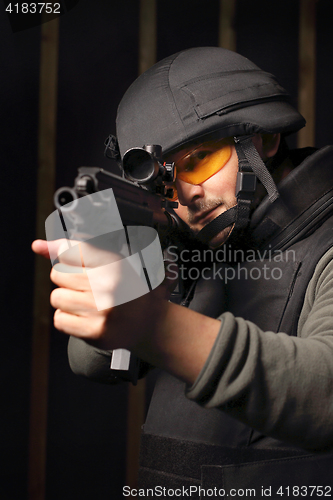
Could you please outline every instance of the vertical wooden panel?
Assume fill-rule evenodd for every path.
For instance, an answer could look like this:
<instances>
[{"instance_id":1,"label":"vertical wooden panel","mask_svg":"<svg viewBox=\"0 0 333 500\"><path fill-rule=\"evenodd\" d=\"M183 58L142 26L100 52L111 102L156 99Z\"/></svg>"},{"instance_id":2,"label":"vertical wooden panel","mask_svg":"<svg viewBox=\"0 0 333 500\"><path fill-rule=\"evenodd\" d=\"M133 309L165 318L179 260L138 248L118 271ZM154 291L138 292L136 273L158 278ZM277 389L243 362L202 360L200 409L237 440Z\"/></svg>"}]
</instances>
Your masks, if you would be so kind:
<instances>
[{"instance_id":1,"label":"vertical wooden panel","mask_svg":"<svg viewBox=\"0 0 333 500\"><path fill-rule=\"evenodd\" d=\"M219 28L219 46L231 50L236 51L236 34L234 26L236 7L236 0L220 0Z\"/></svg>"},{"instance_id":2,"label":"vertical wooden panel","mask_svg":"<svg viewBox=\"0 0 333 500\"><path fill-rule=\"evenodd\" d=\"M137 488L138 476L138 470L140 446L141 430L143 423L144 425L145 409L145 403L146 387L145 378L138 381L137 386L130 385L128 389L128 400L127 435L127 459L126 484L132 488Z\"/></svg>"},{"instance_id":3,"label":"vertical wooden panel","mask_svg":"<svg viewBox=\"0 0 333 500\"><path fill-rule=\"evenodd\" d=\"M37 256L35 266L32 350L31 374L30 424L29 437L29 463L28 484L29 500L43 500L45 496L47 413L49 346L49 335L51 323L49 299L49 292L51 288L49 277L50 269L50 263L44 259ZM41 25L41 48L40 71L38 152L37 197L36 232L37 238L45 238L45 219L53 210L53 195L55 187L56 124L57 82L58 60L58 46L59 18Z\"/></svg>"},{"instance_id":4,"label":"vertical wooden panel","mask_svg":"<svg viewBox=\"0 0 333 500\"><path fill-rule=\"evenodd\" d=\"M144 422L145 414L145 406L146 384L144 379L138 381L136 386L130 385L128 391L128 413L127 436L127 459L126 484L133 488L137 488L141 429ZM139 74L143 73L156 62L156 41L157 37L156 32L156 0L140 0L139 41Z\"/></svg>"},{"instance_id":5,"label":"vertical wooden panel","mask_svg":"<svg viewBox=\"0 0 333 500\"><path fill-rule=\"evenodd\" d=\"M300 113L304 116L307 121L307 125L298 134L298 147L315 146L315 105L316 73L316 0L300 0L299 43L299 79L298 106Z\"/></svg>"},{"instance_id":6,"label":"vertical wooden panel","mask_svg":"<svg viewBox=\"0 0 333 500\"><path fill-rule=\"evenodd\" d=\"M140 9L139 42L139 74L144 72L156 62L156 41L157 37L156 18L156 0L140 0Z\"/></svg>"}]
</instances>

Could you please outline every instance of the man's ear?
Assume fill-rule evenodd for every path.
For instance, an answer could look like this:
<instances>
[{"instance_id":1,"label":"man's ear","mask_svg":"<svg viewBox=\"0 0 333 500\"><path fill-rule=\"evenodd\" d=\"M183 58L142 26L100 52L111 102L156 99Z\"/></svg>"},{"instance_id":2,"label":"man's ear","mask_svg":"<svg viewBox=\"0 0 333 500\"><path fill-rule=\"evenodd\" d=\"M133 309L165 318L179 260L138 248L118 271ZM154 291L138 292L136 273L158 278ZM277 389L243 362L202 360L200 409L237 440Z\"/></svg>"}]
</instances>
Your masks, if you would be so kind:
<instances>
[{"instance_id":1,"label":"man's ear","mask_svg":"<svg viewBox=\"0 0 333 500\"><path fill-rule=\"evenodd\" d=\"M265 161L269 158L273 157L276 153L279 147L281 137L280 133L274 134L268 134L256 134L252 139L255 146L261 158Z\"/></svg>"},{"instance_id":2,"label":"man's ear","mask_svg":"<svg viewBox=\"0 0 333 500\"><path fill-rule=\"evenodd\" d=\"M261 134L262 140L262 149L263 157L265 160L272 157L276 154L279 147L281 138L281 134L279 133L275 133L277 134Z\"/></svg>"}]
</instances>

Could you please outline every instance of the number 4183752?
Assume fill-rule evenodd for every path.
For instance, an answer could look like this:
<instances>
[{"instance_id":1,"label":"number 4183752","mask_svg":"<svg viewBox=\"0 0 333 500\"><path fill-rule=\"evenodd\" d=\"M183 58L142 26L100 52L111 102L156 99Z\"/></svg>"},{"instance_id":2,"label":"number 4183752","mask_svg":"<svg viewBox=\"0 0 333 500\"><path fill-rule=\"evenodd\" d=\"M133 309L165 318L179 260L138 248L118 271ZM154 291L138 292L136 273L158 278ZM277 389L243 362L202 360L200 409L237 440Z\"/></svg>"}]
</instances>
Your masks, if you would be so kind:
<instances>
[{"instance_id":1,"label":"number 4183752","mask_svg":"<svg viewBox=\"0 0 333 500\"><path fill-rule=\"evenodd\" d=\"M12 13L23 14L28 13L32 14L37 13L41 13L44 11L49 14L60 14L60 3L47 2L49 3L21 3L23 4L15 3L9 3L5 10L11 14Z\"/></svg>"},{"instance_id":2,"label":"number 4183752","mask_svg":"<svg viewBox=\"0 0 333 500\"><path fill-rule=\"evenodd\" d=\"M295 496L304 497L312 497L316 498L321 497L331 497L332 490L331 486L295 486L289 487L291 486L283 487L281 486L276 492L277 495L289 497L297 497Z\"/></svg>"}]
</instances>

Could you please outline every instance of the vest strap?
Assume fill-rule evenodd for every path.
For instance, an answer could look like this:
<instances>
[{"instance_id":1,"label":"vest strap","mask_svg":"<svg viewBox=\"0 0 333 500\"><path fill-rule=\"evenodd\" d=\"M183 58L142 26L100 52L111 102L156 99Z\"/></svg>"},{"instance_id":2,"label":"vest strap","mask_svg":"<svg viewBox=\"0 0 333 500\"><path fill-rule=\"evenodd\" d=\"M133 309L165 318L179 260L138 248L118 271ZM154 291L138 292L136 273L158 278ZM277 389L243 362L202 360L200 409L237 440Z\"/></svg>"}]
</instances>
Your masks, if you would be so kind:
<instances>
[{"instance_id":1,"label":"vest strap","mask_svg":"<svg viewBox=\"0 0 333 500\"><path fill-rule=\"evenodd\" d=\"M163 473L179 475L181 470L181 475L195 479L201 479L201 465L218 465L222 466L238 464L291 457L299 457L308 456L309 454L300 450L290 448L262 449L257 449L250 447L236 447L234 448L172 438L142 432L141 440L140 466L151 471L154 470L159 473Z\"/></svg>"}]
</instances>

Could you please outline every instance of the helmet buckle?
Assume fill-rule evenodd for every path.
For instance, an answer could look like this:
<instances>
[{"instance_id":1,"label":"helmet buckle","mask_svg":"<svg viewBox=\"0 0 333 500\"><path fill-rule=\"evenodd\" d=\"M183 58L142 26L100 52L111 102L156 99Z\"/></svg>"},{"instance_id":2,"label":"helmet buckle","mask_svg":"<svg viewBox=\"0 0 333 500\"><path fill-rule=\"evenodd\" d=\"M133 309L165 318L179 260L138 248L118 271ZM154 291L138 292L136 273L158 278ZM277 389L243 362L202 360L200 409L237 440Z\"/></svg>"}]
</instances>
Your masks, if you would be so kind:
<instances>
[{"instance_id":1,"label":"helmet buckle","mask_svg":"<svg viewBox=\"0 0 333 500\"><path fill-rule=\"evenodd\" d=\"M252 172L246 172L240 171L237 173L236 188L236 196L238 197L244 194L246 195L250 195L252 197L256 189L256 175Z\"/></svg>"}]
</instances>

